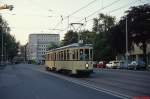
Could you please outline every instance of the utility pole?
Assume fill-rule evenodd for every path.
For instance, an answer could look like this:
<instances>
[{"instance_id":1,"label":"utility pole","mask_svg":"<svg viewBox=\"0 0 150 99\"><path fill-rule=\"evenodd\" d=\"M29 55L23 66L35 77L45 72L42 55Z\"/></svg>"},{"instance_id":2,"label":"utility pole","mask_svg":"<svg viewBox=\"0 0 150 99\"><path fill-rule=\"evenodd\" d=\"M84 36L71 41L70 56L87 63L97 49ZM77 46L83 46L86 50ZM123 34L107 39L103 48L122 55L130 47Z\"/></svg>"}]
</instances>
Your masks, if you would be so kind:
<instances>
[{"instance_id":1,"label":"utility pole","mask_svg":"<svg viewBox=\"0 0 150 99\"><path fill-rule=\"evenodd\" d=\"M27 56L27 44L25 44L24 49L24 60L26 64L27 59L26 54Z\"/></svg>"},{"instance_id":2,"label":"utility pole","mask_svg":"<svg viewBox=\"0 0 150 99\"><path fill-rule=\"evenodd\" d=\"M3 33L2 31L2 34L1 39L2 41L1 46L2 44L1 48L2 46L1 52L2 50L1 55L1 65L3 65L3 58L4 54L3 51L4 53L3 49L4 45L3 44L4 42L3 37ZM0 10L7 9L11 10L9 11L13 10L13 5L9 5L5 4L1 6L0 4ZM4 28L8 28L6 27L4 27ZM3 28L3 27L2 27L2 28Z\"/></svg>"},{"instance_id":3,"label":"utility pole","mask_svg":"<svg viewBox=\"0 0 150 99\"><path fill-rule=\"evenodd\" d=\"M1 48L2 46L1 52L2 50L1 55L1 63L3 66L3 31L2 33L2 37L1 35L2 42L1 46L2 44Z\"/></svg>"},{"instance_id":4,"label":"utility pole","mask_svg":"<svg viewBox=\"0 0 150 99\"><path fill-rule=\"evenodd\" d=\"M127 20L127 15L126 18L126 67L128 67L128 53L129 55L128 50L128 30L127 25L128 21Z\"/></svg>"}]
</instances>

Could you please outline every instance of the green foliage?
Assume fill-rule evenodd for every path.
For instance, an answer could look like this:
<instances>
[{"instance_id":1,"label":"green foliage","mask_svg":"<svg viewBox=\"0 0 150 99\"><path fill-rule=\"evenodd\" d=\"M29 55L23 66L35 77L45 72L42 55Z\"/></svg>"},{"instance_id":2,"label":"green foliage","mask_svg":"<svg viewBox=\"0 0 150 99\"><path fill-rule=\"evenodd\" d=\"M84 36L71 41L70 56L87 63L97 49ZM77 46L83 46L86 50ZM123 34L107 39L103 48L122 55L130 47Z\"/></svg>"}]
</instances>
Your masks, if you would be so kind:
<instances>
[{"instance_id":1,"label":"green foliage","mask_svg":"<svg viewBox=\"0 0 150 99\"><path fill-rule=\"evenodd\" d=\"M85 31L82 31L79 33L71 31L68 31L65 35L64 40L62 40L61 45L62 46L68 45L73 43L77 43L78 41L78 35L80 35L80 41L82 38L83 42L83 43L88 44L94 44L95 36L96 38L96 33L95 32L91 32L87 30L83 30Z\"/></svg>"},{"instance_id":2,"label":"green foliage","mask_svg":"<svg viewBox=\"0 0 150 99\"><path fill-rule=\"evenodd\" d=\"M141 43L142 43L142 47L141 47L143 51L144 55L144 60L147 65L146 58L146 49L147 45L146 43L150 38L150 5L148 4L144 4L146 5L135 6L137 7L132 7L127 11L126 12L127 15L122 17L118 24L113 27L110 32L112 33L111 39L112 43L111 45L114 50L118 53L125 53L125 38L126 30L125 32L126 24L126 20L127 18L128 35L128 44L129 50L132 50L132 44L135 43L138 45Z\"/></svg>"},{"instance_id":3,"label":"green foliage","mask_svg":"<svg viewBox=\"0 0 150 99\"><path fill-rule=\"evenodd\" d=\"M69 45L70 44L79 42L78 41L78 34L77 33L72 31L68 31L65 35L65 36L61 43L61 46Z\"/></svg>"},{"instance_id":4,"label":"green foliage","mask_svg":"<svg viewBox=\"0 0 150 99\"><path fill-rule=\"evenodd\" d=\"M114 56L114 54L113 56L114 52L113 54L110 43L111 42L110 40L111 36L110 29L114 26L115 22L115 18L114 17L102 14L101 15L100 13L98 18L94 18L94 20L93 31L98 33L98 35L96 37L94 45L94 60L109 60L115 57Z\"/></svg>"},{"instance_id":5,"label":"green foliage","mask_svg":"<svg viewBox=\"0 0 150 99\"><path fill-rule=\"evenodd\" d=\"M56 43L52 42L48 45L48 50L55 49L53 48L58 48L59 47Z\"/></svg>"},{"instance_id":6,"label":"green foliage","mask_svg":"<svg viewBox=\"0 0 150 99\"><path fill-rule=\"evenodd\" d=\"M116 24L115 26L111 28L109 32L110 32L110 43L113 53L117 56L119 54L121 54L125 53L126 50L124 49L126 49L125 44L126 44L125 39L126 35L125 30L125 23L121 28L120 24Z\"/></svg>"},{"instance_id":7,"label":"green foliage","mask_svg":"<svg viewBox=\"0 0 150 99\"><path fill-rule=\"evenodd\" d=\"M147 51L146 52L147 46L146 41L150 39L150 5L148 4L144 4L146 5L136 6L138 7L133 7L129 10L127 12L127 16L126 16L129 21L128 24L130 28L129 29L129 37L131 42L133 42L138 43L136 44L142 43L142 47L141 47L143 51L144 59L144 60L146 64L144 65L147 65L146 53Z\"/></svg>"},{"instance_id":8,"label":"green foliage","mask_svg":"<svg viewBox=\"0 0 150 99\"><path fill-rule=\"evenodd\" d=\"M17 55L19 43L17 42L16 42L15 38L11 35L9 34L10 30L10 28L8 26L7 22L4 20L3 19L1 15L0 18L0 56L2 53L2 48L1 50L2 46L1 48L2 44L2 33L3 35L3 44L4 50L3 48L4 52L3 53L5 58L6 56L7 54L7 56L10 60L14 59L12 58ZM0 59L1 61L1 56Z\"/></svg>"},{"instance_id":9,"label":"green foliage","mask_svg":"<svg viewBox=\"0 0 150 99\"><path fill-rule=\"evenodd\" d=\"M85 31L80 32L81 39L83 40L83 43L88 44L94 44L95 39L96 37L96 33L95 32L91 32L87 30L83 30Z\"/></svg>"},{"instance_id":10,"label":"green foliage","mask_svg":"<svg viewBox=\"0 0 150 99\"><path fill-rule=\"evenodd\" d=\"M103 33L101 32L106 32L112 27L115 25L115 17L110 16L102 14L103 13L100 13L98 18L94 18L93 21L94 21L93 26L93 31L96 32Z\"/></svg>"}]
</instances>

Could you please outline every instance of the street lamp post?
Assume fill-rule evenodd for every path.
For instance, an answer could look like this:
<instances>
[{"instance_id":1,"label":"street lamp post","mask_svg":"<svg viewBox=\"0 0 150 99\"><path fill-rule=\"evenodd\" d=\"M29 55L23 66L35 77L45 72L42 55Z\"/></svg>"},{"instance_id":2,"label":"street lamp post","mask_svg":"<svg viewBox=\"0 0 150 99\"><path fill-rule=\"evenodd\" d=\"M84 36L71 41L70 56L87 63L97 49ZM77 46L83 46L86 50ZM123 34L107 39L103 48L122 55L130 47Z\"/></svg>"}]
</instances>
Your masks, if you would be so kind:
<instances>
[{"instance_id":1,"label":"street lamp post","mask_svg":"<svg viewBox=\"0 0 150 99\"><path fill-rule=\"evenodd\" d=\"M128 53L129 55L128 50L128 29L127 24L128 20L127 22L127 16L126 18L126 52L125 57L126 55L126 67L128 67Z\"/></svg>"},{"instance_id":2,"label":"street lamp post","mask_svg":"<svg viewBox=\"0 0 150 99\"><path fill-rule=\"evenodd\" d=\"M3 33L2 31L2 35L1 38L2 42L1 45L2 45L1 48L2 46L1 53L1 63L3 66Z\"/></svg>"},{"instance_id":3,"label":"street lamp post","mask_svg":"<svg viewBox=\"0 0 150 99\"><path fill-rule=\"evenodd\" d=\"M13 5L5 5L7 4L0 6L0 10L7 9L11 10L9 11L13 10ZM1 46L2 44L1 48L2 46L1 52L2 50L1 55L1 63L3 66L3 55L4 57L3 51L4 53L3 46L4 48L3 44L4 40L3 42L3 33L2 31L2 34L1 39L2 41Z\"/></svg>"}]
</instances>

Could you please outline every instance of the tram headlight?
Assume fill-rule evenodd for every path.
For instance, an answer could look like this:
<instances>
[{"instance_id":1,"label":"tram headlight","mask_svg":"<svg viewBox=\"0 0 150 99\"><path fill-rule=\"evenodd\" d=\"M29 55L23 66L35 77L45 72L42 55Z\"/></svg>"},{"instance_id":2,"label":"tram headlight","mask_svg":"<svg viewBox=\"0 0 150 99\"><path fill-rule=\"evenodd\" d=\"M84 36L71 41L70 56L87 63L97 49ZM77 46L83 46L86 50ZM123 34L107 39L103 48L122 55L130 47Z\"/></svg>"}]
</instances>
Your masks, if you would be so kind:
<instances>
[{"instance_id":1,"label":"tram headlight","mask_svg":"<svg viewBox=\"0 0 150 99\"><path fill-rule=\"evenodd\" d=\"M86 68L89 68L89 64L87 62L85 65Z\"/></svg>"}]
</instances>

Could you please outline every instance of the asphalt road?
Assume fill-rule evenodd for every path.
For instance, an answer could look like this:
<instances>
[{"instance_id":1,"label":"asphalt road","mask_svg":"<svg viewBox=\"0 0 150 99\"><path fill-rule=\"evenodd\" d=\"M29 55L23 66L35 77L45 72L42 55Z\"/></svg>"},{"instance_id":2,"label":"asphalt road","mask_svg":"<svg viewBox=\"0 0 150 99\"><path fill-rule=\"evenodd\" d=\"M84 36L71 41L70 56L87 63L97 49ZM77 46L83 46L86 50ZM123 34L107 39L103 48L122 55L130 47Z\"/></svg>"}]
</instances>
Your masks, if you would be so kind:
<instances>
[{"instance_id":1,"label":"asphalt road","mask_svg":"<svg viewBox=\"0 0 150 99\"><path fill-rule=\"evenodd\" d=\"M63 75L61 79L61 77L57 77L53 75L51 75L52 73L47 72L41 69L37 66L38 68L37 70L36 67L35 65L20 64L18 65L7 65L9 66L0 67L0 99L119 99L119 97L115 96L116 95L106 93L99 90L95 88L95 89L91 87L91 88L87 86L80 84L74 83L72 80L74 79L78 79L79 78L75 78L65 77L68 79L63 79ZM78 83L82 83L80 82L80 78L78 82ZM40 70L39 72L38 70L39 68ZM58 75L60 74L55 74ZM70 82L69 80L70 78Z\"/></svg>"},{"instance_id":2,"label":"asphalt road","mask_svg":"<svg viewBox=\"0 0 150 99\"><path fill-rule=\"evenodd\" d=\"M109 69L94 69L95 73L90 76L92 77L88 78L81 78L81 80L85 81L91 84L101 88L106 89L112 92L118 93L131 98L141 96L148 96L149 98L147 99L150 99L150 75L150 71L142 71L126 70Z\"/></svg>"}]
</instances>

